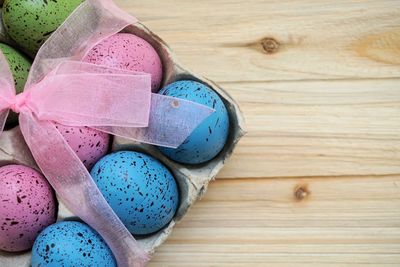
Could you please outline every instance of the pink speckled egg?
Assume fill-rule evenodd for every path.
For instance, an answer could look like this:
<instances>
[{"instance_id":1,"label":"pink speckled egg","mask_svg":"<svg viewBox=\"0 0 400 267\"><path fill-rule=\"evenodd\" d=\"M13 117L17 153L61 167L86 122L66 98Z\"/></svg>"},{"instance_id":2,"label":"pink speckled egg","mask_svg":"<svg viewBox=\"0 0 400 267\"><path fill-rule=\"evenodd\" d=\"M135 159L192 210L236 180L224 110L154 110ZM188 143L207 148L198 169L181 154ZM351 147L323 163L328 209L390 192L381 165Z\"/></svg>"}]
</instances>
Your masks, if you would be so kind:
<instances>
[{"instance_id":1,"label":"pink speckled egg","mask_svg":"<svg viewBox=\"0 0 400 267\"><path fill-rule=\"evenodd\" d=\"M105 65L116 68L120 68L128 70L149 73L152 77L152 91L156 93L159 89L162 81L163 70L161 60L155 49L145 40L132 34L124 33L118 33L104 40L97 45L85 56L84 61L89 62L94 64Z\"/></svg>"},{"instance_id":2,"label":"pink speckled egg","mask_svg":"<svg viewBox=\"0 0 400 267\"><path fill-rule=\"evenodd\" d=\"M87 127L75 127L67 126L56 123L56 127L66 140L70 146L76 153L86 167L90 170L97 161L104 156L108 152L110 141L110 135L106 133Z\"/></svg>"},{"instance_id":3,"label":"pink speckled egg","mask_svg":"<svg viewBox=\"0 0 400 267\"><path fill-rule=\"evenodd\" d=\"M31 248L38 234L45 228L56 221L57 205L54 192L44 176L32 168L20 165L8 165L0 168L0 249L9 252L18 252L27 250Z\"/></svg>"}]
</instances>

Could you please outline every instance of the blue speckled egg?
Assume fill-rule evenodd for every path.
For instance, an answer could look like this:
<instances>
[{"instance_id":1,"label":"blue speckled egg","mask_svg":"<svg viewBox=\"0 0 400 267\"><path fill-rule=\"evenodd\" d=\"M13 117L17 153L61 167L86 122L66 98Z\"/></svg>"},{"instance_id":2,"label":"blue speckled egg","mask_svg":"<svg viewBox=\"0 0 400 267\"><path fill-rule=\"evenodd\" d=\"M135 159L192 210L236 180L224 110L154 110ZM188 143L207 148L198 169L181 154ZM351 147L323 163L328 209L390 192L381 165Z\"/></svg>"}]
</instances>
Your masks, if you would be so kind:
<instances>
[{"instance_id":1,"label":"blue speckled egg","mask_svg":"<svg viewBox=\"0 0 400 267\"><path fill-rule=\"evenodd\" d=\"M229 116L226 108L220 97L210 88L203 84L193 81L186 80L173 83L163 88L159 93L165 95L196 102L214 108L216 111L199 125L185 141L182 145L175 149L162 147L159 148L161 152L171 159L178 162L188 164L198 164L206 162L214 158L223 148L228 138L229 126Z\"/></svg>"},{"instance_id":2,"label":"blue speckled egg","mask_svg":"<svg viewBox=\"0 0 400 267\"><path fill-rule=\"evenodd\" d=\"M48 227L39 235L34 244L32 251L32 267L70 267L74 266L89 267L98 266L117 267L116 261L110 249L97 232L85 224L78 222L70 221L66 221L54 224Z\"/></svg>"},{"instance_id":3,"label":"blue speckled egg","mask_svg":"<svg viewBox=\"0 0 400 267\"><path fill-rule=\"evenodd\" d=\"M96 163L91 172L92 177L109 204L130 232L135 235L145 235L153 233L161 229L171 221L177 209L179 200L179 194L177 185L173 176L167 168L155 159L147 155L141 153L129 151L120 151L106 156Z\"/></svg>"}]
</instances>

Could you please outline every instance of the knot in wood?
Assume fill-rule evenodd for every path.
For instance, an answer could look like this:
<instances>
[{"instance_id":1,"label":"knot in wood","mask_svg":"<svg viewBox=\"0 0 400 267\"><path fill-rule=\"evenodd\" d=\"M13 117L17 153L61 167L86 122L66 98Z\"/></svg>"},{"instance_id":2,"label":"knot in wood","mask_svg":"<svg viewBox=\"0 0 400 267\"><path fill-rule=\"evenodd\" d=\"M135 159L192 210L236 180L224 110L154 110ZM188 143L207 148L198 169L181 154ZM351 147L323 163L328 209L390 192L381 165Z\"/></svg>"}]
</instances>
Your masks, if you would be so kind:
<instances>
[{"instance_id":1,"label":"knot in wood","mask_svg":"<svg viewBox=\"0 0 400 267\"><path fill-rule=\"evenodd\" d=\"M294 196L296 200L301 201L308 197L308 196L310 193L307 188L306 186L299 186L295 188Z\"/></svg>"},{"instance_id":2,"label":"knot in wood","mask_svg":"<svg viewBox=\"0 0 400 267\"><path fill-rule=\"evenodd\" d=\"M261 40L261 44L263 48L264 51L268 54L272 54L278 52L280 46L279 42L272 38L270 38L268 37Z\"/></svg>"}]
</instances>

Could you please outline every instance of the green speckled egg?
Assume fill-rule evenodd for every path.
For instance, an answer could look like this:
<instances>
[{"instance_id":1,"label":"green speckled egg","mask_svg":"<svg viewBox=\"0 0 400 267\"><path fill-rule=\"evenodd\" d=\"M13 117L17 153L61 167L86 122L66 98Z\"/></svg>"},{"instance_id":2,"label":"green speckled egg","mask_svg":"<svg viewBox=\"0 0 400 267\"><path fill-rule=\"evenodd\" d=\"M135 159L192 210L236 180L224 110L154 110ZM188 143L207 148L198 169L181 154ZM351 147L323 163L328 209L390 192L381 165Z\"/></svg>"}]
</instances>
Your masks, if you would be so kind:
<instances>
[{"instance_id":1,"label":"green speckled egg","mask_svg":"<svg viewBox=\"0 0 400 267\"><path fill-rule=\"evenodd\" d=\"M83 2L82 0L5 0L3 7L3 21L6 29L12 39L13 39L30 54L35 54L44 42L64 21L79 4Z\"/></svg>"},{"instance_id":2,"label":"green speckled egg","mask_svg":"<svg viewBox=\"0 0 400 267\"><path fill-rule=\"evenodd\" d=\"M24 55L15 49L6 44L0 43L0 49L3 53L6 58L12 72L14 79L17 93L21 93L23 91L25 84L27 80L31 65L31 61Z\"/></svg>"},{"instance_id":3,"label":"green speckled egg","mask_svg":"<svg viewBox=\"0 0 400 267\"><path fill-rule=\"evenodd\" d=\"M14 43L7 33L4 26L2 22L1 21L0 23L0 42L10 44ZM0 8L0 20L2 21L2 8Z\"/></svg>"},{"instance_id":4,"label":"green speckled egg","mask_svg":"<svg viewBox=\"0 0 400 267\"><path fill-rule=\"evenodd\" d=\"M3 53L8 63L14 78L15 86L17 93L21 93L24 89L25 84L27 80L29 72L31 65L31 61L25 56L21 53L15 49L5 44L0 43L0 49ZM11 112L7 120L7 124L14 124L17 120L17 115Z\"/></svg>"}]
</instances>

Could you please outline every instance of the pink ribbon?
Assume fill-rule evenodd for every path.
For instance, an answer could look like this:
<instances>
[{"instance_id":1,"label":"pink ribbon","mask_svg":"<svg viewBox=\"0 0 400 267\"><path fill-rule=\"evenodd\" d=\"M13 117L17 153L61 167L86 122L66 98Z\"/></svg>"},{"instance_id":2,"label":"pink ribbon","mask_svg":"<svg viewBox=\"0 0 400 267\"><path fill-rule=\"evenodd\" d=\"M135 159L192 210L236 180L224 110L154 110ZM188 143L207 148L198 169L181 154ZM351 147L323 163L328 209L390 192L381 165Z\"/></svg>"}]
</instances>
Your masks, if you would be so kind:
<instances>
[{"instance_id":1,"label":"pink ribbon","mask_svg":"<svg viewBox=\"0 0 400 267\"><path fill-rule=\"evenodd\" d=\"M144 266L149 259L148 253L141 248L107 203L85 167L55 127L54 122L70 126L87 126L116 135L147 143L177 148L202 121L214 111L210 108L187 101L151 93L151 75L143 73L138 73L80 62L87 52L100 41L120 31L136 20L116 7L110 0L86 0L49 39L43 46L36 57L23 93L15 95L13 78L6 60L0 52L0 127L2 132L9 110L20 113L19 122L22 133L38 165L63 202L72 212L94 228L105 240L113 252L120 267Z\"/></svg>"}]
</instances>

